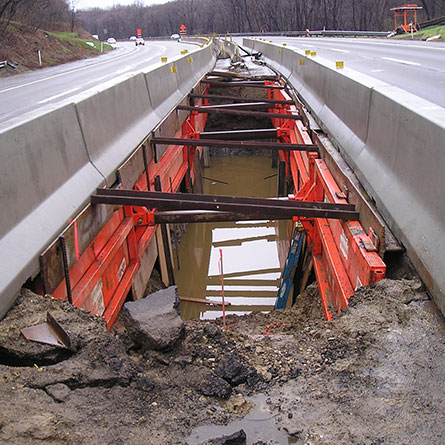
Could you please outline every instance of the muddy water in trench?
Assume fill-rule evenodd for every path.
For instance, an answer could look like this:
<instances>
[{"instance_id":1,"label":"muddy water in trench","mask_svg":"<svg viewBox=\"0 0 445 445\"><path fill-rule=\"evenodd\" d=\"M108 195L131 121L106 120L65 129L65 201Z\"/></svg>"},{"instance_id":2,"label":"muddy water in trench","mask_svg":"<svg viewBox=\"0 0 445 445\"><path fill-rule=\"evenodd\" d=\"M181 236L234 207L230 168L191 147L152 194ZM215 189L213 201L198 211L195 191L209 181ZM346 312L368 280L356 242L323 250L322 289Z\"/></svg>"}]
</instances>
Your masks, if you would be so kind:
<instances>
[{"instance_id":1,"label":"muddy water in trench","mask_svg":"<svg viewBox=\"0 0 445 445\"><path fill-rule=\"evenodd\" d=\"M219 269L220 248L222 252L225 302L230 304L226 309L226 314L240 314L252 311L270 311L273 307L279 286L281 272L277 240L284 237L283 223L268 221L234 222L189 224L179 247L179 271L176 265L175 275L179 296L186 297L221 301L221 283ZM204 176L221 180L230 183L225 185L204 179L204 194L210 194L255 197L276 197L277 178L263 179L276 173L276 169L272 168L270 156L231 156L229 157L212 157L210 167L203 170ZM211 319L222 316L222 307L185 302L181 302L181 316L185 319L197 318Z\"/></svg>"}]
</instances>

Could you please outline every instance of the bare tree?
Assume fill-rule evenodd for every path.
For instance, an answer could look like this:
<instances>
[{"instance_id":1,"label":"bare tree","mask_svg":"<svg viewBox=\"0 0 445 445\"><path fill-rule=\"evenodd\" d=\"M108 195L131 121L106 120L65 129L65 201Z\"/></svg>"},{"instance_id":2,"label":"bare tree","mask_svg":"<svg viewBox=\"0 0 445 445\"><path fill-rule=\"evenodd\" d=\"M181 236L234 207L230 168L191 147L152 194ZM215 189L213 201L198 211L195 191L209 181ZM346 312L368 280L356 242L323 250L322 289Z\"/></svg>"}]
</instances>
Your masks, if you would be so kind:
<instances>
[{"instance_id":1,"label":"bare tree","mask_svg":"<svg viewBox=\"0 0 445 445\"><path fill-rule=\"evenodd\" d=\"M390 8L399 4L401 0L315 0L177 0L160 5L145 7L140 4L129 6L117 6L111 10L102 10L82 11L78 13L85 27L91 32L98 34L98 30L105 28L116 37L125 38L134 33L134 29L138 27L143 28L144 35L155 36L165 36L177 31L182 22L186 25L190 33L218 33L304 30L308 28L312 30L327 28L333 29L374 30L384 30L391 21L392 15ZM424 17L434 17L445 13L445 0L420 0L424 10L419 15L419 21ZM5 2L22 0L0 0L0 11Z\"/></svg>"}]
</instances>

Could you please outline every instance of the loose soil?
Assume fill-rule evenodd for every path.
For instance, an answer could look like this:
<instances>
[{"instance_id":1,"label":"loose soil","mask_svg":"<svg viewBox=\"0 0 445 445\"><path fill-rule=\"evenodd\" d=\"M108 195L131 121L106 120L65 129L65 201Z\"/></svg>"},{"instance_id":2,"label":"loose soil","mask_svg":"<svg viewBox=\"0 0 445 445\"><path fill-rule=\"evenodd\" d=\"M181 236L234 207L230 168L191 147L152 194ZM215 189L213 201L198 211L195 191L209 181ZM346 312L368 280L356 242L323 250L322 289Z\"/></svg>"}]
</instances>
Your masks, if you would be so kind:
<instances>
[{"instance_id":1,"label":"loose soil","mask_svg":"<svg viewBox=\"0 0 445 445\"><path fill-rule=\"evenodd\" d=\"M313 284L289 310L228 317L228 328L223 331L221 319L210 322L195 320L185 322L185 337L169 352L145 351L131 341L119 317L111 333L106 332L104 321L63 301L37 296L23 289L16 304L0 323L0 442L10 444L188 444L187 438L196 426L206 424L226 424L245 415L251 406L245 399L259 393L264 394L267 408L278 427L296 443L317 444L436 444L445 442L444 362L445 352L445 327L443 319L416 279L385 280L376 285L359 289L347 310L331 322L324 322L316 288ZM48 310L72 336L73 351L27 341L20 333L20 328L44 322Z\"/></svg>"}]
</instances>

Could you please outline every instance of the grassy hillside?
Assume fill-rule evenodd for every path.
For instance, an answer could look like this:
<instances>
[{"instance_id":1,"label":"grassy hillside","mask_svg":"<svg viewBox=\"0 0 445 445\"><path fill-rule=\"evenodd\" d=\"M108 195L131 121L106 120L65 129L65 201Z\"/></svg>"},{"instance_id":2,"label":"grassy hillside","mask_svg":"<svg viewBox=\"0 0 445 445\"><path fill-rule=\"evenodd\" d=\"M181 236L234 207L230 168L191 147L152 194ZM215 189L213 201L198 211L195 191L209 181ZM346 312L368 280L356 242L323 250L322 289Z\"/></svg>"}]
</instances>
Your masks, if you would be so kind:
<instances>
[{"instance_id":1,"label":"grassy hillside","mask_svg":"<svg viewBox=\"0 0 445 445\"><path fill-rule=\"evenodd\" d=\"M436 26L433 26L422 29L412 35L415 40L425 40L430 37L438 35L442 36L441 37L440 41L441 40L445 41L445 26L440 25ZM407 33L407 34L400 35L395 38L406 39L411 39L411 34Z\"/></svg>"},{"instance_id":2,"label":"grassy hillside","mask_svg":"<svg viewBox=\"0 0 445 445\"><path fill-rule=\"evenodd\" d=\"M101 50L101 46L100 42L92 38L88 33L68 32L53 33L42 30L31 32L25 29L20 24L14 23L9 25L7 30L0 38L0 62L7 60L17 66L17 70L10 67L0 69L0 77L3 77L18 73L40 68L39 62L38 51L40 50L42 63L42 67L52 66L85 58L93 57L99 55ZM108 45L103 45L104 52L113 49Z\"/></svg>"}]
</instances>

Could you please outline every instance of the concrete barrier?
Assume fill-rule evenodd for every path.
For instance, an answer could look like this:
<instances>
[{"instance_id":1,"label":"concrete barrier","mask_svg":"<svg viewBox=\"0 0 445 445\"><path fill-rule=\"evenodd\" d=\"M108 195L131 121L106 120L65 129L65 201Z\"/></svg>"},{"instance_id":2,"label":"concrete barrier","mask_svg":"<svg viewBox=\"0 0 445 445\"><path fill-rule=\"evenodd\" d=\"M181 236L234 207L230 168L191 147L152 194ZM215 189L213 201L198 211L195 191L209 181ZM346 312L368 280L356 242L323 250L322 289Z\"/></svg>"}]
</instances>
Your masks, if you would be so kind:
<instances>
[{"instance_id":1,"label":"concrete barrier","mask_svg":"<svg viewBox=\"0 0 445 445\"><path fill-rule=\"evenodd\" d=\"M13 302L22 284L39 271L39 255L47 244L56 237L67 224L70 217L78 212L86 203L91 192L103 182L103 177L90 162L74 106L68 105L53 109L46 108L28 116L31 120L21 125L5 128L0 131L1 160L0 165L1 186L0 193L1 208L0 217L0 289L0 317L4 314Z\"/></svg>"},{"instance_id":2,"label":"concrete barrier","mask_svg":"<svg viewBox=\"0 0 445 445\"><path fill-rule=\"evenodd\" d=\"M142 73L135 76L124 76L117 82L109 82L102 85L100 90L95 89L84 95L79 96L76 100L76 108L91 161L107 180L108 187L116 180L115 172L118 167L134 150L147 134L147 129L153 128L159 120L152 110L144 76Z\"/></svg>"},{"instance_id":3,"label":"concrete barrier","mask_svg":"<svg viewBox=\"0 0 445 445\"><path fill-rule=\"evenodd\" d=\"M375 199L378 207L388 222L395 235L403 242L408 254L436 301L441 310L445 315L445 182L443 174L445 167L445 109L391 86L374 88L371 96L368 135L365 148L353 162L362 174L362 180Z\"/></svg>"},{"instance_id":4,"label":"concrete barrier","mask_svg":"<svg viewBox=\"0 0 445 445\"><path fill-rule=\"evenodd\" d=\"M1 180L0 199L0 250L4 253L0 259L0 318L4 315L15 299L24 282L39 273L39 255L63 230L71 219L88 203L91 193L106 180L109 186L116 179L115 171L134 151L138 146L171 111L200 79L212 68L216 60L215 51L208 45L170 63L154 65L151 70L132 75L126 75L70 99L57 106L47 106L20 118L16 123L0 129L0 176ZM184 75L178 76L175 63L184 67ZM187 62L190 55L194 62Z\"/></svg>"},{"instance_id":5,"label":"concrete barrier","mask_svg":"<svg viewBox=\"0 0 445 445\"><path fill-rule=\"evenodd\" d=\"M175 61L176 70L176 74L178 86L181 93L181 98L185 96L191 90L198 80L194 70L194 65L198 64L198 56L191 53L192 54L187 54L183 57Z\"/></svg>"},{"instance_id":6,"label":"concrete barrier","mask_svg":"<svg viewBox=\"0 0 445 445\"><path fill-rule=\"evenodd\" d=\"M175 66L174 62L170 62L159 65L156 69L144 73L148 90L152 110L157 114L159 120L168 114L181 99L181 93L179 90L177 80L177 76L175 72Z\"/></svg>"},{"instance_id":7,"label":"concrete barrier","mask_svg":"<svg viewBox=\"0 0 445 445\"><path fill-rule=\"evenodd\" d=\"M286 50L278 54L280 46L253 39L244 39L244 46L261 51L272 66L283 72L323 128L335 142L344 157L353 169L385 218L389 226L406 248L408 254L441 310L445 315L445 243L444 238L445 220L444 216L445 182L442 175L445 168L445 157L443 151L445 136L445 109L395 87L349 69L336 70L335 63L317 57L308 56L302 51L295 50L292 55Z\"/></svg>"}]
</instances>

